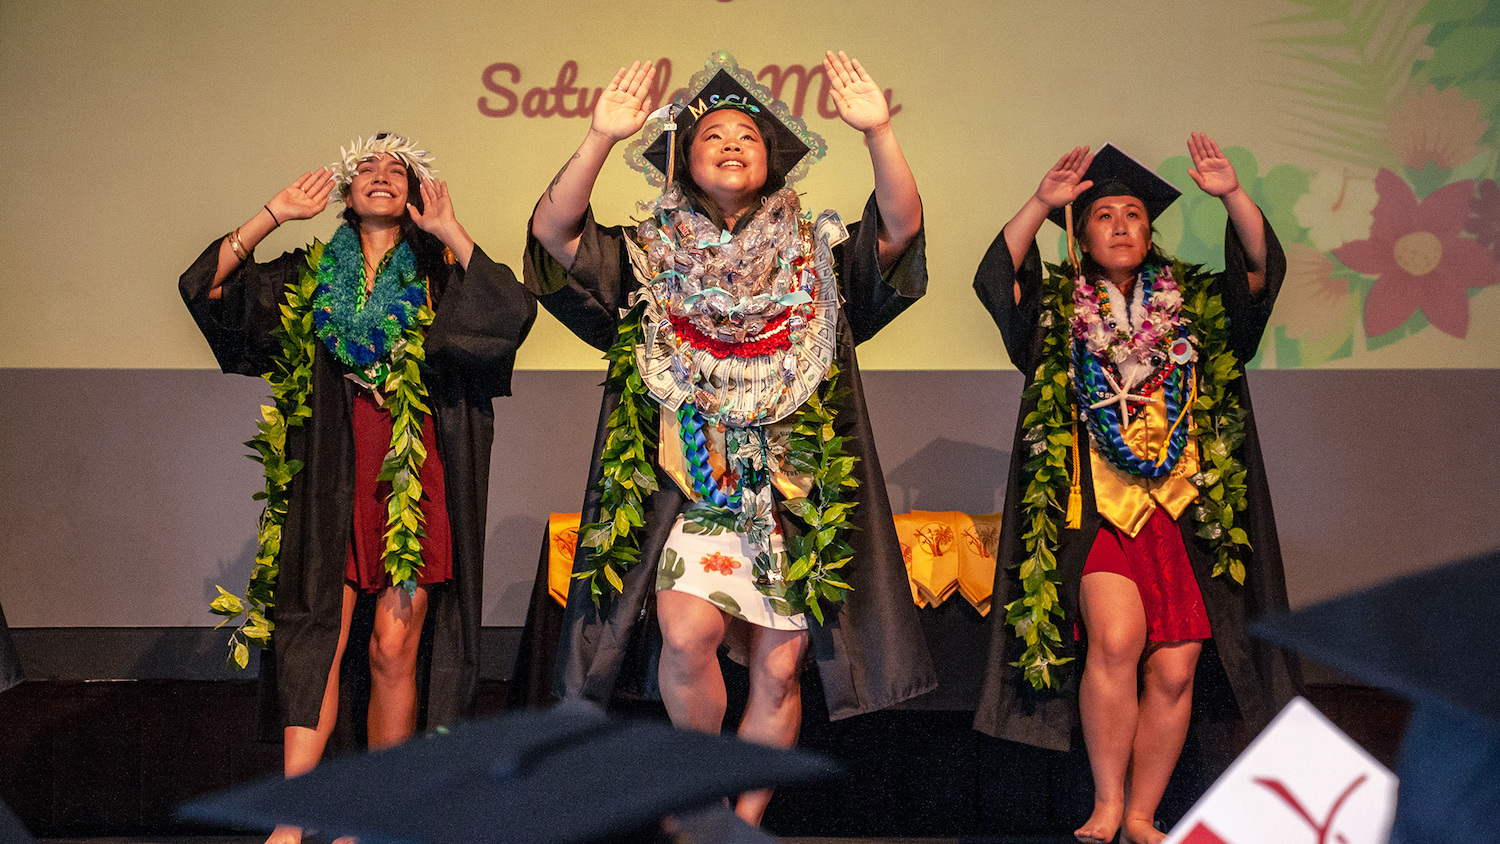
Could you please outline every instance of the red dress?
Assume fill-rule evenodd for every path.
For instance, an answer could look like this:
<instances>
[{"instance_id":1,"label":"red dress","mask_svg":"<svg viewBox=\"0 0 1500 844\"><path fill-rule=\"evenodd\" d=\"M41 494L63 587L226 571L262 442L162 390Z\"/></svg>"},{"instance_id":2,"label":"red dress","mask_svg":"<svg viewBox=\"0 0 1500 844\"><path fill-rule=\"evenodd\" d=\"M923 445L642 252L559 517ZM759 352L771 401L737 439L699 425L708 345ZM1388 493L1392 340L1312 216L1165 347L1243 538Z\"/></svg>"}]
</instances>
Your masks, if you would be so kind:
<instances>
[{"instance_id":1,"label":"red dress","mask_svg":"<svg viewBox=\"0 0 1500 844\"><path fill-rule=\"evenodd\" d=\"M357 389L352 404L352 424L355 448L353 522L345 577L361 592L376 593L392 585L383 563L384 538L387 522L387 499L392 486L377 479L391 444L392 422L390 414L377 405L370 391ZM422 440L427 454L421 470L425 535L422 539L423 565L418 571L417 582L425 587L452 580L453 566L443 467L436 444L434 423L430 415L423 420Z\"/></svg>"},{"instance_id":2,"label":"red dress","mask_svg":"<svg viewBox=\"0 0 1500 844\"><path fill-rule=\"evenodd\" d=\"M1212 634L1203 599L1183 541L1181 529L1162 508L1158 506L1134 538L1124 534L1106 522L1100 528L1089 552L1083 572L1084 576L1096 572L1111 572L1131 579L1138 588L1147 619L1148 641L1163 642L1202 640L1211 638Z\"/></svg>"}]
</instances>

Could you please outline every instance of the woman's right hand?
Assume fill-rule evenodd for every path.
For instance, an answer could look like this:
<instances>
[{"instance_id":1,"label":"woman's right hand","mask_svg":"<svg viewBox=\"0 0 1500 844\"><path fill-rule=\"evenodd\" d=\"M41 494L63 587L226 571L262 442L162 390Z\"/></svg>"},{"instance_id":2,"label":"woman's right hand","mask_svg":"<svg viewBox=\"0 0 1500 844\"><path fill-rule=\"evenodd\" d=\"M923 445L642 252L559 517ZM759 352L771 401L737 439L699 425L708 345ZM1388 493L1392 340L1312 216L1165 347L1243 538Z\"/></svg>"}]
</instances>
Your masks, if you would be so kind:
<instances>
[{"instance_id":1,"label":"woman's right hand","mask_svg":"<svg viewBox=\"0 0 1500 844\"><path fill-rule=\"evenodd\" d=\"M328 204L334 185L331 171L326 167L304 174L288 186L280 191L266 203L266 208L274 214L276 223L284 223L290 220L310 219L323 211Z\"/></svg>"},{"instance_id":2,"label":"woman's right hand","mask_svg":"<svg viewBox=\"0 0 1500 844\"><path fill-rule=\"evenodd\" d=\"M1093 159L1088 146L1080 146L1064 155L1044 176L1034 196L1050 209L1061 208L1071 203L1085 191L1093 185L1093 180L1082 180Z\"/></svg>"},{"instance_id":3,"label":"woman's right hand","mask_svg":"<svg viewBox=\"0 0 1500 844\"><path fill-rule=\"evenodd\" d=\"M643 63L636 61L628 68L621 68L598 98L592 118L591 131L599 134L612 143L626 139L640 131L648 116L646 105L648 95L656 74L653 61Z\"/></svg>"}]
</instances>

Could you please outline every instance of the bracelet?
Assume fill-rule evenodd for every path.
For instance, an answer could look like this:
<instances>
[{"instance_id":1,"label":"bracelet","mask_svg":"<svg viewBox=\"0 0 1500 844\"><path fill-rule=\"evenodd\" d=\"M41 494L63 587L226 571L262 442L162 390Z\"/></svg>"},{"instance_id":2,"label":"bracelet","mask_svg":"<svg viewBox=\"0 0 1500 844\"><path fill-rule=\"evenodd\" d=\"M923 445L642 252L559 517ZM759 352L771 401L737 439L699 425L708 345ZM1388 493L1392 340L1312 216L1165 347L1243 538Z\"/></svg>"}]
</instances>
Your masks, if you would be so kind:
<instances>
[{"instance_id":1,"label":"bracelet","mask_svg":"<svg viewBox=\"0 0 1500 844\"><path fill-rule=\"evenodd\" d=\"M273 221L278 228L281 223L270 209L269 210L268 204L262 206L268 213L272 217Z\"/></svg>"},{"instance_id":2,"label":"bracelet","mask_svg":"<svg viewBox=\"0 0 1500 844\"><path fill-rule=\"evenodd\" d=\"M236 256L242 263L249 259L251 252L245 249L239 237L239 229L237 228L228 235L229 245Z\"/></svg>"}]
</instances>

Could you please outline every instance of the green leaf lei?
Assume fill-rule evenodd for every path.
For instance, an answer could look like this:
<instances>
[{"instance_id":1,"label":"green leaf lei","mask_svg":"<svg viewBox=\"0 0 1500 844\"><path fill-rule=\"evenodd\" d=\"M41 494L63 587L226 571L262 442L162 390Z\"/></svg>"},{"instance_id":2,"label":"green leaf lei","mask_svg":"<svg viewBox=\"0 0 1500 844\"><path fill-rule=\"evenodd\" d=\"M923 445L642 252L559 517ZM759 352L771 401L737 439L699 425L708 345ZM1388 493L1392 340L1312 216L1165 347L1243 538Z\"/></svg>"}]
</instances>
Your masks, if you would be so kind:
<instances>
[{"instance_id":1,"label":"green leaf lei","mask_svg":"<svg viewBox=\"0 0 1500 844\"><path fill-rule=\"evenodd\" d=\"M846 535L852 527L847 518L857 503L844 498L859 486L851 471L858 459L842 449L848 438L836 435L832 424L842 408L844 393L837 383L838 367L834 363L819 390L798 410L786 449L786 462L797 471L812 474L816 500L801 496L782 505L809 528L801 535L786 537L789 567L785 577L760 588L775 605L783 603L794 613L809 612L821 623L825 622L824 600L831 606L841 602L851 588L837 573L854 557ZM635 347L641 340L642 303L631 309L621 320L615 342L604 356L610 365L606 386L620 393L619 404L607 420L609 431L600 460L602 475L595 488L601 493L600 519L580 528L578 543L593 550L572 577L588 581L592 600L599 605L607 589L623 593L622 574L641 560L638 530L644 524L644 497L658 490L653 442L658 408L636 369ZM697 508L694 512L709 522L731 528L728 513L709 512L720 508Z\"/></svg>"},{"instance_id":2,"label":"green leaf lei","mask_svg":"<svg viewBox=\"0 0 1500 844\"><path fill-rule=\"evenodd\" d=\"M833 427L847 394L838 385L839 367L834 361L818 391L799 408L786 450L786 460L793 469L812 475L816 502L810 496L787 500L783 506L805 524L805 532L785 537L790 567L783 582L776 584L781 594L771 596L787 601L796 612L810 612L820 624L826 623L821 601L828 601L831 610L844 599L851 588L837 573L853 559L853 551L846 538L853 527L848 518L858 502L844 499L858 490L859 483L852 473L858 458L844 452L843 445L850 438L836 435Z\"/></svg>"},{"instance_id":3,"label":"green leaf lei","mask_svg":"<svg viewBox=\"0 0 1500 844\"><path fill-rule=\"evenodd\" d=\"M655 428L658 409L639 374L635 361L635 345L642 341L641 316L646 304L642 302L633 307L621 320L614 343L604 356L609 363L606 385L620 394L619 404L607 419L609 431L600 459L602 474L595 488L601 492L600 521L580 527L577 544L594 550L586 557L585 568L575 572L572 577L589 581L591 596L596 605L601 602L606 586L623 593L622 574L642 558L636 529L644 525L644 497L658 490L654 453L646 433Z\"/></svg>"},{"instance_id":4,"label":"green leaf lei","mask_svg":"<svg viewBox=\"0 0 1500 844\"><path fill-rule=\"evenodd\" d=\"M1040 302L1044 332L1039 363L1022 397L1035 406L1022 422L1030 452L1023 469L1027 484L1019 503L1024 554L1016 566L1025 594L1006 606L1006 621L1027 647L1016 663L1034 689L1052 688L1059 680L1058 668L1074 658L1058 656L1055 649L1063 644L1059 622L1065 618L1058 592L1060 578L1056 570L1056 553L1071 477L1069 464L1076 413L1069 370L1074 280L1063 266L1048 264ZM1230 347L1227 320L1221 297L1209 290L1213 275L1200 266L1173 262L1173 273L1183 293L1182 314L1199 351L1199 395L1192 412L1200 453L1200 472L1192 478L1200 493L1191 510L1199 537L1206 541L1215 559L1213 576L1228 574L1238 583L1244 583L1248 535L1234 523L1236 513L1246 509L1245 469L1235 454L1244 439L1244 412L1230 386L1243 374Z\"/></svg>"},{"instance_id":5,"label":"green leaf lei","mask_svg":"<svg viewBox=\"0 0 1500 844\"><path fill-rule=\"evenodd\" d=\"M287 513L290 481L303 467L302 461L286 459L287 429L301 426L311 415L312 368L317 337L313 305L325 243L314 240L297 281L288 285L279 325L272 333L281 350L264 376L271 388L273 404L262 406L256 435L245 444L255 452L249 456L265 468L266 487L253 498L266 502L258 523L257 550L247 590L242 598L216 585L219 595L210 603L211 612L225 617L219 628L245 616L230 635L228 661L242 669L248 667L249 644L268 648L275 624L266 616L274 604L282 531ZM383 383L384 405L393 420L391 448L378 479L391 482L384 562L393 582L410 593L416 589L415 570L421 566L420 538L425 535L422 526L420 468L427 455L421 436L427 392L421 376L426 328L432 323L433 313L425 304L418 308L410 324L391 351L390 370Z\"/></svg>"}]
</instances>

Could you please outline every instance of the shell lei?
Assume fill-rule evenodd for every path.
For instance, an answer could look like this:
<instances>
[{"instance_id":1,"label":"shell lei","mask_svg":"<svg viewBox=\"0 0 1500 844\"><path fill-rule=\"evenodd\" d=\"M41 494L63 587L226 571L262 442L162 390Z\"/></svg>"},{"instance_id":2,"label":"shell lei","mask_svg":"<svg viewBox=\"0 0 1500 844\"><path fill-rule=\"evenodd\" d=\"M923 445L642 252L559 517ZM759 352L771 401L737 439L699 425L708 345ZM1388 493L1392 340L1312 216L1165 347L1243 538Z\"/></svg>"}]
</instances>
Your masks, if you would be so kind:
<instances>
[{"instance_id":1,"label":"shell lei","mask_svg":"<svg viewBox=\"0 0 1500 844\"><path fill-rule=\"evenodd\" d=\"M219 595L210 604L211 612L225 617L220 628L243 616L244 620L231 632L227 662L243 669L248 666L249 644L268 648L275 624L266 616L274 604L282 531L287 513L290 482L303 466L301 461L286 459L287 429L301 426L311 415L312 370L317 337L314 315L314 301L325 244L314 240L297 281L288 285L279 326L271 333L281 347L265 377L271 388L273 403L262 407L256 435L245 444L256 452L250 455L265 468L266 487L253 497L266 502L258 522L257 551L246 593L241 598L216 585ZM425 333L434 316L430 308L422 304L391 351L389 373L383 381L384 405L393 417L392 442L379 478L393 483L387 502L388 516L384 564L394 583L410 593L416 589L415 571L421 564L422 527L420 469L427 455L421 439L423 416L431 412L422 400L428 395L421 376Z\"/></svg>"},{"instance_id":2,"label":"shell lei","mask_svg":"<svg viewBox=\"0 0 1500 844\"><path fill-rule=\"evenodd\" d=\"M1026 646L1021 658L1014 663L1034 689L1053 688L1060 680L1060 667L1074 658L1059 656L1055 649L1063 645L1059 624L1064 619L1055 559L1070 479L1069 454L1078 413L1071 375L1075 281L1063 266L1048 264L1041 297L1043 336L1039 363L1022 397L1035 406L1022 422L1030 449L1024 468L1026 486L1019 502L1024 553L1016 566L1024 596L1006 605L1006 622ZM1230 347L1226 315L1220 295L1209 290L1213 275L1200 266L1173 262L1173 274L1183 294L1180 315L1185 332L1197 342L1199 386L1191 409L1200 451L1200 472L1192 478L1200 493L1190 510L1197 525L1196 535L1208 545L1214 559L1213 577L1226 575L1242 585L1245 578L1244 557L1251 548L1245 530L1235 524L1236 514L1246 509L1245 467L1235 455L1244 440L1244 412L1231 386L1243 373Z\"/></svg>"}]
</instances>

